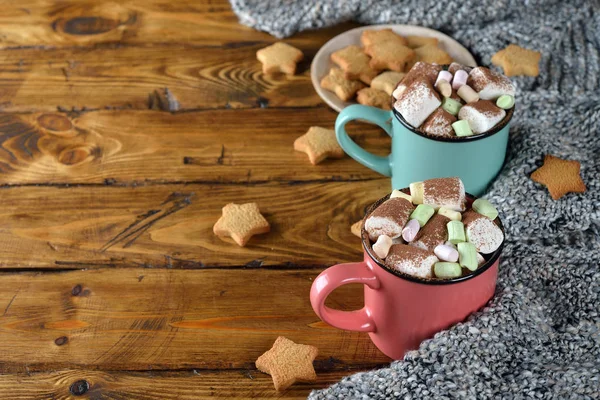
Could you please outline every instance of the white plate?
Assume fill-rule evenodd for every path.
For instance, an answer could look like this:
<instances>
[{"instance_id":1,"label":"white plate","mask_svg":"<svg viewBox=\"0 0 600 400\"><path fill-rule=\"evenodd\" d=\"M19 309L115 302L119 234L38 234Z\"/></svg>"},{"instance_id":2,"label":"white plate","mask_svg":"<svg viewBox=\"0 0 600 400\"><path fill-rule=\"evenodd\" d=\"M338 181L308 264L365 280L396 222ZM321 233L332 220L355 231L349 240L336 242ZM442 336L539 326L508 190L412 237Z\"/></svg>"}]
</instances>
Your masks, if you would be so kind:
<instances>
[{"instance_id":1,"label":"white plate","mask_svg":"<svg viewBox=\"0 0 600 400\"><path fill-rule=\"evenodd\" d=\"M334 64L330 60L331 53L350 45L356 45L361 46L360 39L361 33L365 30L376 30L390 28L395 32L403 36L407 36L411 35L415 36L434 37L439 39L439 47L446 51L455 61L461 64L469 66L475 66L477 65L472 55L467 49L454 39L436 30L418 26L395 24L397 25L375 25L356 28L343 33L333 38L320 48L313 60L311 66L311 79L314 87L318 94L327 104L338 112L347 106L353 104L357 104L354 102L345 102L339 99L334 93L324 89L320 85L321 78L326 75Z\"/></svg>"}]
</instances>

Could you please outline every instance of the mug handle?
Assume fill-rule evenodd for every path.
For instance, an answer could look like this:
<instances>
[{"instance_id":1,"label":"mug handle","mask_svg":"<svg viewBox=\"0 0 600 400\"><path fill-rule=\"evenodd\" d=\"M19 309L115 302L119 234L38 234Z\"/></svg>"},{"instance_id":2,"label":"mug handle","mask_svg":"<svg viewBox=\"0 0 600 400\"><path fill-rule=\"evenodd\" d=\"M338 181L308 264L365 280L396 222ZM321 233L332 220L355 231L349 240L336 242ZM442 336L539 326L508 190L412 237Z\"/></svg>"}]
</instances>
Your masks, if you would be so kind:
<instances>
[{"instance_id":1,"label":"mug handle","mask_svg":"<svg viewBox=\"0 0 600 400\"><path fill-rule=\"evenodd\" d=\"M369 310L365 305L361 310L349 311L336 310L325 306L325 300L333 290L343 285L353 283L360 283L377 290L380 286L380 282L373 272L368 269L365 262L357 262L335 265L322 272L314 281L311 288L310 298L313 309L320 319L328 324L337 328L345 330L364 332L376 332L376 327Z\"/></svg>"},{"instance_id":2,"label":"mug handle","mask_svg":"<svg viewBox=\"0 0 600 400\"><path fill-rule=\"evenodd\" d=\"M392 136L392 125L388 120L393 117L392 113L378 108L361 105L350 105L341 111L336 120L335 129L338 142L344 151L354 159L365 166L385 176L391 176L390 156L384 157L375 155L365 150L356 144L348 135L345 129L345 125L352 120L360 119L374 123L383 128L390 137Z\"/></svg>"}]
</instances>

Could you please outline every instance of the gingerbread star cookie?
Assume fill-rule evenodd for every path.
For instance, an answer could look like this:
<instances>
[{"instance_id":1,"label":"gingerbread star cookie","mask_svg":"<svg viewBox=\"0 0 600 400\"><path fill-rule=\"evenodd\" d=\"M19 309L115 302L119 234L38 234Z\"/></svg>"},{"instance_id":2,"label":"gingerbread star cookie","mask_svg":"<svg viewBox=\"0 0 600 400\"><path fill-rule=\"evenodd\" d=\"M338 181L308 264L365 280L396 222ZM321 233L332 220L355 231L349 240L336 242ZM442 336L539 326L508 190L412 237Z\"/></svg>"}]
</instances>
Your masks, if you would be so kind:
<instances>
[{"instance_id":1,"label":"gingerbread star cookie","mask_svg":"<svg viewBox=\"0 0 600 400\"><path fill-rule=\"evenodd\" d=\"M406 69L407 64L411 63L415 60L416 54L414 50L397 42L391 41L380 42L369 45L365 48L365 52L371 57L370 66L375 69L379 70L388 69L393 71L402 72Z\"/></svg>"},{"instance_id":2,"label":"gingerbread star cookie","mask_svg":"<svg viewBox=\"0 0 600 400\"><path fill-rule=\"evenodd\" d=\"M408 47L413 48L413 49L427 45L431 45L438 46L438 39L434 37L411 36L407 36L406 38Z\"/></svg>"},{"instance_id":3,"label":"gingerbread star cookie","mask_svg":"<svg viewBox=\"0 0 600 400\"><path fill-rule=\"evenodd\" d=\"M425 62L429 63L433 63L441 65L446 65L452 63L453 59L449 54L437 46L437 44L427 44L427 45L414 49L416 56L416 60Z\"/></svg>"},{"instance_id":4,"label":"gingerbread star cookie","mask_svg":"<svg viewBox=\"0 0 600 400\"><path fill-rule=\"evenodd\" d=\"M531 179L546 186L552 198L556 201L566 194L570 192L582 193L586 191L586 187L580 176L580 163L572 160L565 160L549 155L545 155L543 166L532 172Z\"/></svg>"},{"instance_id":5,"label":"gingerbread star cookie","mask_svg":"<svg viewBox=\"0 0 600 400\"><path fill-rule=\"evenodd\" d=\"M405 75L404 73L392 71L386 71L375 77L371 82L371 88L384 91L390 96L392 95L393 91Z\"/></svg>"},{"instance_id":6,"label":"gingerbread star cookie","mask_svg":"<svg viewBox=\"0 0 600 400\"><path fill-rule=\"evenodd\" d=\"M357 91L366 86L362 82L355 80L350 80L346 78L344 73L341 69L335 68L331 68L328 75L324 76L321 81L321 86L325 89L332 91L343 101L348 101L353 98Z\"/></svg>"},{"instance_id":7,"label":"gingerbread star cookie","mask_svg":"<svg viewBox=\"0 0 600 400\"><path fill-rule=\"evenodd\" d=\"M266 219L262 216L256 203L237 204L230 203L222 208L222 215L213 227L213 232L218 236L229 236L240 246L245 246L249 239L256 234L266 233L270 231L270 226Z\"/></svg>"},{"instance_id":8,"label":"gingerbread star cookie","mask_svg":"<svg viewBox=\"0 0 600 400\"><path fill-rule=\"evenodd\" d=\"M258 60L263 64L263 73L268 74L279 72L291 75L295 73L297 63L303 59L303 53L298 49L282 42L277 42L277 43L257 51L256 55Z\"/></svg>"},{"instance_id":9,"label":"gingerbread star cookie","mask_svg":"<svg viewBox=\"0 0 600 400\"><path fill-rule=\"evenodd\" d=\"M360 47L353 45L346 47L331 54L331 60L342 68L345 73L345 77L349 79L359 79L366 84L370 84L373 78L377 75L378 71L369 66L370 57L364 53Z\"/></svg>"},{"instance_id":10,"label":"gingerbread star cookie","mask_svg":"<svg viewBox=\"0 0 600 400\"><path fill-rule=\"evenodd\" d=\"M340 158L344 156L344 151L339 145L336 138L335 131L316 126L312 126L306 133L295 140L294 145L294 149L297 151L305 152L308 156L311 163L315 165L327 158Z\"/></svg>"},{"instance_id":11,"label":"gingerbread star cookie","mask_svg":"<svg viewBox=\"0 0 600 400\"><path fill-rule=\"evenodd\" d=\"M358 91L357 96L357 102L361 104L380 108L386 110L391 110L391 100L390 96L386 92L369 87L370 88L364 88Z\"/></svg>"},{"instance_id":12,"label":"gingerbread star cookie","mask_svg":"<svg viewBox=\"0 0 600 400\"><path fill-rule=\"evenodd\" d=\"M257 359L255 363L258 370L271 375L276 391L283 391L296 382L314 382L316 379L316 374L313 366L313 362L318 353L318 349L314 346L298 344L280 335L276 340L271 349L266 352Z\"/></svg>"},{"instance_id":13,"label":"gingerbread star cookie","mask_svg":"<svg viewBox=\"0 0 600 400\"><path fill-rule=\"evenodd\" d=\"M502 67L506 76L515 76L522 75L535 77L539 75L539 62L541 58L541 52L525 49L511 43L509 46L493 55L491 60L494 65Z\"/></svg>"},{"instance_id":14,"label":"gingerbread star cookie","mask_svg":"<svg viewBox=\"0 0 600 400\"><path fill-rule=\"evenodd\" d=\"M360 220L351 225L351 233L360 238L361 236L362 222L364 221Z\"/></svg>"},{"instance_id":15,"label":"gingerbread star cookie","mask_svg":"<svg viewBox=\"0 0 600 400\"><path fill-rule=\"evenodd\" d=\"M408 45L407 40L403 37L397 34L391 29L387 29L375 30L366 30L362 32L361 37L361 42L364 47L367 47L379 43L386 42L390 42L395 43L401 45Z\"/></svg>"}]
</instances>

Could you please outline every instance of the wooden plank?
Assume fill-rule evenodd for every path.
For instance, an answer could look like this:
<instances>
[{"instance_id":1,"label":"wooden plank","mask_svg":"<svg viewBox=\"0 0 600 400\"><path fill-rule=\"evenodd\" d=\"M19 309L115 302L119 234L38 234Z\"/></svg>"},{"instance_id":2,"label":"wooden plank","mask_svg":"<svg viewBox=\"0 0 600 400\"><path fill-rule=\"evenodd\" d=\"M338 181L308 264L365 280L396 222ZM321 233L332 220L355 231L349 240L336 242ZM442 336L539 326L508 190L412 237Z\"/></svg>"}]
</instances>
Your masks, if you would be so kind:
<instances>
[{"instance_id":1,"label":"wooden plank","mask_svg":"<svg viewBox=\"0 0 600 400\"><path fill-rule=\"evenodd\" d=\"M325 324L314 314L309 301L310 287L319 270L223 270L102 269L62 272L3 274L0 302L4 311L0 319L0 372L44 371L63 368L75 368L115 370L180 369L252 369L255 359L269 348L280 334L298 342L319 347L319 355L315 364L320 371L370 367L387 362L387 358L375 348L366 334L339 330ZM354 285L340 288L330 300L333 307L347 310L360 308L362 304L362 288Z\"/></svg>"},{"instance_id":2,"label":"wooden plank","mask_svg":"<svg viewBox=\"0 0 600 400\"><path fill-rule=\"evenodd\" d=\"M309 74L310 62L320 43L299 46L306 54L306 60L300 64L296 76L263 75L261 65L256 59L256 51L275 41L242 43L228 47L189 47L184 44L145 47L127 46L68 48L49 49L29 48L4 51L0 63L0 108L4 111L31 112L39 111L112 109L149 109L149 96L157 91L164 94L165 87L178 103L177 107L172 106L170 111L224 108L312 107L323 103L312 86Z\"/></svg>"},{"instance_id":3,"label":"wooden plank","mask_svg":"<svg viewBox=\"0 0 600 400\"><path fill-rule=\"evenodd\" d=\"M60 370L62 371L25 374L12 374L0 375L0 395L4 398L13 400L50 399L58 400L75 399L102 399L125 400L141 399L148 400L192 400L220 398L235 399L268 399L273 398L296 399L305 399L311 390L321 389L338 381L352 372L340 371L318 373L316 383L297 383L281 394L276 392L269 376L253 370L227 371L205 371L199 370L176 372L153 371L149 372L111 372L87 370ZM76 398L72 393L84 393Z\"/></svg>"},{"instance_id":4,"label":"wooden plank","mask_svg":"<svg viewBox=\"0 0 600 400\"><path fill-rule=\"evenodd\" d=\"M316 166L310 164L306 155L293 149L293 142L311 126L333 127L337 115L328 109L316 109L240 110L218 110L207 112L173 114L150 111L109 111L86 113L80 116L69 117L59 113L47 113L18 115L0 114L0 185L72 183L86 183L122 185L177 182L254 183L301 181L351 181L380 178L380 175L359 164L347 156L340 160L327 160ZM390 139L382 129L365 123L349 124L350 133L359 144L376 153L382 154L390 149Z\"/></svg>"},{"instance_id":5,"label":"wooden plank","mask_svg":"<svg viewBox=\"0 0 600 400\"><path fill-rule=\"evenodd\" d=\"M295 184L267 184L245 185L208 184L166 185L131 187L94 186L90 187L13 187L0 190L1 212L0 242L3 250L0 254L0 268L80 268L136 266L167 268L205 268L217 266L323 266L360 259L360 242L350 231L350 225L363 216L365 207L390 191L388 178L351 183L338 182ZM212 227L221 214L221 207L230 202L242 203L256 202L271 225L271 233L254 236L245 248L238 247L229 238L221 239L212 234Z\"/></svg>"},{"instance_id":6,"label":"wooden plank","mask_svg":"<svg viewBox=\"0 0 600 400\"><path fill-rule=\"evenodd\" d=\"M41 47L80 46L108 43L133 44L182 43L217 46L240 41L256 41L273 40L271 35L240 25L227 0L198 1L194 0L181 0L174 2L167 0L149 0L145 1L127 0L116 2L112 0L65 0L58 2L50 0L24 0L17 2L9 2L3 5L3 11L0 15L0 47L35 46ZM329 30L311 31L297 35L293 40L297 43L306 43L321 39L336 31L336 27ZM346 24L344 30L353 25Z\"/></svg>"}]
</instances>

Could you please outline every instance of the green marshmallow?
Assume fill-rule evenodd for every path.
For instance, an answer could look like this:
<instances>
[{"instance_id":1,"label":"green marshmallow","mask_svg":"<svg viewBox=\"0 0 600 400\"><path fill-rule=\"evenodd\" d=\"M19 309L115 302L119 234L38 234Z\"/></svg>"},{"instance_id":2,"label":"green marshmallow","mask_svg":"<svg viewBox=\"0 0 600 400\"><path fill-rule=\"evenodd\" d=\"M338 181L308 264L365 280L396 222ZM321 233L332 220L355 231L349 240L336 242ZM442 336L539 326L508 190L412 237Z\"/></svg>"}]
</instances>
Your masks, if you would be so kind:
<instances>
[{"instance_id":1,"label":"green marshmallow","mask_svg":"<svg viewBox=\"0 0 600 400\"><path fill-rule=\"evenodd\" d=\"M514 97L510 95L502 95L497 99L496 104L498 107L506 110L511 108L514 106L515 102Z\"/></svg>"},{"instance_id":2,"label":"green marshmallow","mask_svg":"<svg viewBox=\"0 0 600 400\"><path fill-rule=\"evenodd\" d=\"M446 262L437 262L434 266L434 273L436 277L444 279L460 277L462 275L462 271L461 267L458 263Z\"/></svg>"},{"instance_id":3,"label":"green marshmallow","mask_svg":"<svg viewBox=\"0 0 600 400\"><path fill-rule=\"evenodd\" d=\"M454 131L458 137L470 136L474 134L473 133L469 125L468 121L464 120L458 120L451 125L454 130Z\"/></svg>"},{"instance_id":4,"label":"green marshmallow","mask_svg":"<svg viewBox=\"0 0 600 400\"><path fill-rule=\"evenodd\" d=\"M473 202L472 207L474 211L487 217L493 221L498 216L498 211L489 201L485 199L479 198Z\"/></svg>"},{"instance_id":5,"label":"green marshmallow","mask_svg":"<svg viewBox=\"0 0 600 400\"><path fill-rule=\"evenodd\" d=\"M414 211L410 214L410 219L416 219L419 223L420 227L423 227L433 215L435 211L433 207L429 205L423 204L419 204Z\"/></svg>"},{"instance_id":6,"label":"green marshmallow","mask_svg":"<svg viewBox=\"0 0 600 400\"><path fill-rule=\"evenodd\" d=\"M457 248L459 255L459 261L460 265L467 268L472 271L475 271L478 267L477 254L476 247L471 243L467 242L457 243Z\"/></svg>"},{"instance_id":7,"label":"green marshmallow","mask_svg":"<svg viewBox=\"0 0 600 400\"><path fill-rule=\"evenodd\" d=\"M448 236L448 240L453 244L457 244L462 242L466 242L466 237L465 235L464 224L460 221L453 220L447 223Z\"/></svg>"},{"instance_id":8,"label":"green marshmallow","mask_svg":"<svg viewBox=\"0 0 600 400\"><path fill-rule=\"evenodd\" d=\"M442 108L446 111L454 116L458 115L459 112L462 107L462 105L460 102L453 99L449 97L444 97L442 103Z\"/></svg>"}]
</instances>

